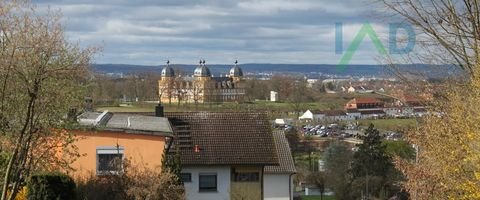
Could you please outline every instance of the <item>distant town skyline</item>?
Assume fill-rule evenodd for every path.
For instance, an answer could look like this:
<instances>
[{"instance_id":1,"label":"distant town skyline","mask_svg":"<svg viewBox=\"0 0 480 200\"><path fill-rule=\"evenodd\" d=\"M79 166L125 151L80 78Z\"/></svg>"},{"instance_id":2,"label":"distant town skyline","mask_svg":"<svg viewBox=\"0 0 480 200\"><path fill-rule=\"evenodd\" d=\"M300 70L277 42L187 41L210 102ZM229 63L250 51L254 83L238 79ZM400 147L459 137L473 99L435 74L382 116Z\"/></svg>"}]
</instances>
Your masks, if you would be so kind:
<instances>
[{"instance_id":1,"label":"distant town skyline","mask_svg":"<svg viewBox=\"0 0 480 200\"><path fill-rule=\"evenodd\" d=\"M315 0L247 0L243 1L229 0L201 0L197 1L181 0L141 0L137 1L117 0L94 1L90 0L33 0L40 10L61 10L64 16L66 33L69 40L79 43L83 46L98 44L104 49L95 59L94 63L108 63L150 65L163 65L168 59L173 64L197 64L199 59L205 59L208 64L229 64L238 59L240 63L279 63L326 64L338 64L342 56L335 53L335 23L340 22L344 24L343 39L344 47L350 43L364 22L370 22L381 39L388 39L388 21L378 18L377 5L370 0L323 1ZM378 64L375 58L378 54L373 45L367 38L350 61L351 64Z\"/></svg>"}]
</instances>

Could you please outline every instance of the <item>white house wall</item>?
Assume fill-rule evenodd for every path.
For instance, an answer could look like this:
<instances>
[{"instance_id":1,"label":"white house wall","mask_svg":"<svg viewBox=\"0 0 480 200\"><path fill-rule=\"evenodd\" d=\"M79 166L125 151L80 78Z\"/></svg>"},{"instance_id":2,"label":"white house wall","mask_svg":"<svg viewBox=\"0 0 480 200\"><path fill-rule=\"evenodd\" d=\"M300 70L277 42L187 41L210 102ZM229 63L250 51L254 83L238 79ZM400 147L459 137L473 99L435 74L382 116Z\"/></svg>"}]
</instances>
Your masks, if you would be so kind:
<instances>
[{"instance_id":1,"label":"white house wall","mask_svg":"<svg viewBox=\"0 0 480 200\"><path fill-rule=\"evenodd\" d=\"M186 195L186 200L230 200L230 183L231 169L228 165L227 167L182 167L182 173L191 173L191 182L184 183ZM199 173L217 173L217 192L199 192Z\"/></svg>"},{"instance_id":2,"label":"white house wall","mask_svg":"<svg viewBox=\"0 0 480 200\"><path fill-rule=\"evenodd\" d=\"M347 113L347 114L350 118L351 120L360 119L362 115L360 114L362 113L353 112L351 113Z\"/></svg>"},{"instance_id":3,"label":"white house wall","mask_svg":"<svg viewBox=\"0 0 480 200\"><path fill-rule=\"evenodd\" d=\"M292 193L293 184L292 180L289 180L289 174L264 174L264 200L290 200ZM289 188L289 184L292 184L292 188Z\"/></svg>"},{"instance_id":4,"label":"white house wall","mask_svg":"<svg viewBox=\"0 0 480 200\"><path fill-rule=\"evenodd\" d=\"M352 116L346 115L339 115L335 116L329 116L325 117L327 120L332 121L347 121L356 119Z\"/></svg>"},{"instance_id":5,"label":"white house wall","mask_svg":"<svg viewBox=\"0 0 480 200\"><path fill-rule=\"evenodd\" d=\"M313 114L313 120L317 121L321 121L322 120L325 118L325 115L321 114Z\"/></svg>"}]
</instances>

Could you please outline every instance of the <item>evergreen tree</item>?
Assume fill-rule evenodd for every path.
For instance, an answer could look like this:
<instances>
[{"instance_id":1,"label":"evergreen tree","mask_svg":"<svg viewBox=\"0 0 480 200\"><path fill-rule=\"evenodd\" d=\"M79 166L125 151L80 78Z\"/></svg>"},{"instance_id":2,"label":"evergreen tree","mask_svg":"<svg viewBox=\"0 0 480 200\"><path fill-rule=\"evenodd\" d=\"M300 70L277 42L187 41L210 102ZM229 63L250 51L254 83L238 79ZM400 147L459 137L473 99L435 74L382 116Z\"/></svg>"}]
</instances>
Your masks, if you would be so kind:
<instances>
[{"instance_id":1,"label":"evergreen tree","mask_svg":"<svg viewBox=\"0 0 480 200\"><path fill-rule=\"evenodd\" d=\"M374 124L370 124L363 137L363 143L357 145L357 151L353 154L352 171L354 178L366 176L368 171L368 175L385 177L389 171L393 166L391 157L386 153L386 146L382 142L380 134L378 130L374 128Z\"/></svg>"},{"instance_id":2,"label":"evergreen tree","mask_svg":"<svg viewBox=\"0 0 480 200\"><path fill-rule=\"evenodd\" d=\"M363 143L357 145L357 151L353 154L352 168L353 188L355 195L360 195L362 194L367 196L368 199L371 195L379 197L383 194L389 196L385 192L391 183L397 180L390 180L392 176L391 175L396 172L391 158L386 151L386 147L382 142L380 134L378 130L374 128L373 124L370 124L363 138Z\"/></svg>"}]
</instances>

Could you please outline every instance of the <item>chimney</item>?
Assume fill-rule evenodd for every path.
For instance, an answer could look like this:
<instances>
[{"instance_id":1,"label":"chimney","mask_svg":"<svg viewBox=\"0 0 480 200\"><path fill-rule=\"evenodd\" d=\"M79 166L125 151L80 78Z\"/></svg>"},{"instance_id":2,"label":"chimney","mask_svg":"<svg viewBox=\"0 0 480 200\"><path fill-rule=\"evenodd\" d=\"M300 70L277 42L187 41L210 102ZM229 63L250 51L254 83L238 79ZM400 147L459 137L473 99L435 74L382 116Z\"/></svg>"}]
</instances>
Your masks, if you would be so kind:
<instances>
[{"instance_id":1,"label":"chimney","mask_svg":"<svg viewBox=\"0 0 480 200\"><path fill-rule=\"evenodd\" d=\"M164 108L161 104L160 102L155 108L155 116L158 117L164 117Z\"/></svg>"}]
</instances>

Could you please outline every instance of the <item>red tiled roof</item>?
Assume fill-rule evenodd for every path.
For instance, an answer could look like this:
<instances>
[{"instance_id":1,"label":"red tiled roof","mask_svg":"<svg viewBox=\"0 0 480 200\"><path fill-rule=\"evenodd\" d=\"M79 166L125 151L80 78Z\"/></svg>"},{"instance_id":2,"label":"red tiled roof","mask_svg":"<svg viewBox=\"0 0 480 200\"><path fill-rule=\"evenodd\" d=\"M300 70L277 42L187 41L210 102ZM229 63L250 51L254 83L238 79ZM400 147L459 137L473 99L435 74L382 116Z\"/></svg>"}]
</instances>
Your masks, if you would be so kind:
<instances>
[{"instance_id":1,"label":"red tiled roof","mask_svg":"<svg viewBox=\"0 0 480 200\"><path fill-rule=\"evenodd\" d=\"M359 98L355 98L353 99L354 103L358 103L356 104L363 103L384 103L376 98L372 97L357 97Z\"/></svg>"},{"instance_id":2,"label":"red tiled roof","mask_svg":"<svg viewBox=\"0 0 480 200\"><path fill-rule=\"evenodd\" d=\"M170 148L170 153L180 152L181 165L278 165L278 161L271 129L271 126L265 113L231 113L209 112L168 112L164 114L166 115L175 128L175 135L174 146Z\"/></svg>"}]
</instances>

